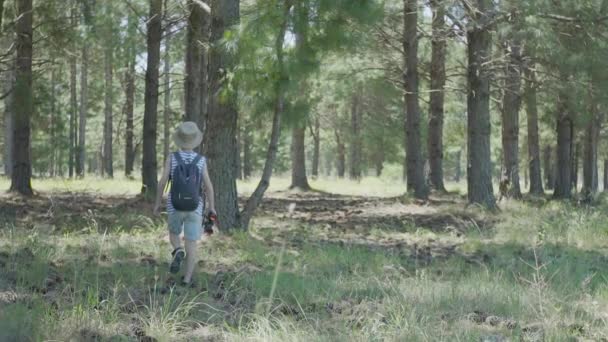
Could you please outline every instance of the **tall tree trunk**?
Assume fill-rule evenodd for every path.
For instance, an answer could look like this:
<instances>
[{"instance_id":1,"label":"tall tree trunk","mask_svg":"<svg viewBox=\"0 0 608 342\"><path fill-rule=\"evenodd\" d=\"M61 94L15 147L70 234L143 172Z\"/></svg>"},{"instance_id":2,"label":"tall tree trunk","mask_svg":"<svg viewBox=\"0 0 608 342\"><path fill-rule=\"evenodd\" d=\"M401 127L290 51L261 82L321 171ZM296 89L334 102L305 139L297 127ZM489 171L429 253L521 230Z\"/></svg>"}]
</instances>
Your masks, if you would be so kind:
<instances>
[{"instance_id":1,"label":"tall tree trunk","mask_svg":"<svg viewBox=\"0 0 608 342\"><path fill-rule=\"evenodd\" d=\"M314 129L311 129L314 145L313 149L312 168L312 174L313 178L317 178L319 174L319 170L320 148L320 124L319 119L317 114L314 119Z\"/></svg>"},{"instance_id":2,"label":"tall tree trunk","mask_svg":"<svg viewBox=\"0 0 608 342\"><path fill-rule=\"evenodd\" d=\"M170 48L171 37L168 34L165 38L165 43L164 66L163 73L164 71L164 99L163 122L163 158L165 158L169 155L170 145L170 127L171 105L171 71Z\"/></svg>"},{"instance_id":3,"label":"tall tree trunk","mask_svg":"<svg viewBox=\"0 0 608 342\"><path fill-rule=\"evenodd\" d=\"M145 98L143 132L142 182L143 180L142 193L147 201L153 201L157 192L157 151L156 147L157 141L157 116L158 106L160 50L162 30L161 24L162 16L162 0L150 0L150 8L147 32L147 65L145 83Z\"/></svg>"},{"instance_id":4,"label":"tall tree trunk","mask_svg":"<svg viewBox=\"0 0 608 342\"><path fill-rule=\"evenodd\" d=\"M553 152L551 146L546 146L543 153L544 157L544 172L545 186L549 191L554 189L555 182L553 168L553 164L552 160Z\"/></svg>"},{"instance_id":5,"label":"tall tree trunk","mask_svg":"<svg viewBox=\"0 0 608 342\"><path fill-rule=\"evenodd\" d=\"M506 44L507 61L505 73L505 84L503 96L502 123L503 169L507 178L510 182L509 195L515 198L521 198L521 193L519 171L519 113L521 106L521 67L522 63L521 58L520 43L514 39L509 39Z\"/></svg>"},{"instance_id":6,"label":"tall tree trunk","mask_svg":"<svg viewBox=\"0 0 608 342\"><path fill-rule=\"evenodd\" d=\"M336 143L337 147L337 174L339 178L344 178L345 174L345 158L346 160L345 153L345 145L338 130L335 130Z\"/></svg>"},{"instance_id":7,"label":"tall tree trunk","mask_svg":"<svg viewBox=\"0 0 608 342\"><path fill-rule=\"evenodd\" d=\"M490 138L491 132L490 109L490 72L488 63L491 59L491 48L492 42L490 30L477 24L470 28L467 33L468 41L468 99L467 103L468 111L468 157L467 170L468 198L470 203L479 204L491 209L496 208L496 202L493 191L492 178L492 168ZM476 10L480 12L475 19L481 23L488 21L486 16L492 5L491 0L476 0Z\"/></svg>"},{"instance_id":8,"label":"tall tree trunk","mask_svg":"<svg viewBox=\"0 0 608 342\"><path fill-rule=\"evenodd\" d=\"M413 192L415 197L419 199L424 199L428 198L428 190L426 181L424 175L424 164L421 147L421 128L420 109L418 99L419 94L418 53L418 4L417 0L404 0L404 25L403 48L406 53L405 58L404 75L405 89L405 105L406 148L407 188L408 192Z\"/></svg>"},{"instance_id":9,"label":"tall tree trunk","mask_svg":"<svg viewBox=\"0 0 608 342\"><path fill-rule=\"evenodd\" d=\"M239 22L240 0L213 0L212 5L211 44L210 44L208 73L209 79L209 102L204 139L204 148L209 164L209 175L214 185L216 200L215 202L219 217L219 221L223 228L228 229L241 227L237 200L235 155L236 151L236 136L238 113L237 95L235 91L229 89L229 80L227 76L233 69L237 59L221 45L225 31Z\"/></svg>"},{"instance_id":10,"label":"tall tree trunk","mask_svg":"<svg viewBox=\"0 0 608 342\"><path fill-rule=\"evenodd\" d=\"M287 0L284 4L283 21L280 27L279 33L275 42L275 49L277 60L277 65L280 77L275 85L275 100L273 120L270 140L263 172L260 181L252 194L247 201L241 214L241 225L242 229L247 230L251 219L265 192L269 186L273 168L277 153L280 134L281 122L281 118L284 114L285 104L285 86L284 82L288 77L283 62L283 48L287 27L288 16L291 6L291 1Z\"/></svg>"},{"instance_id":11,"label":"tall tree trunk","mask_svg":"<svg viewBox=\"0 0 608 342\"><path fill-rule=\"evenodd\" d=\"M594 117L589 120L587 125L584 140L583 167L583 184L582 193L584 197L589 197L594 194L597 190L595 187L597 174L597 165L598 141L595 139L599 138L599 134L595 132L599 130L599 121Z\"/></svg>"},{"instance_id":12,"label":"tall tree trunk","mask_svg":"<svg viewBox=\"0 0 608 342\"><path fill-rule=\"evenodd\" d=\"M56 89L57 85L56 72L54 66L51 71L51 84L50 113L49 136L50 159L49 166L49 177L55 177L57 144L56 141L56 136L57 116L56 112L57 108L56 103Z\"/></svg>"},{"instance_id":13,"label":"tall tree trunk","mask_svg":"<svg viewBox=\"0 0 608 342\"><path fill-rule=\"evenodd\" d=\"M309 190L310 188L307 178L306 171L305 144L306 123L301 123L296 127L292 128L291 157L292 165L292 173L290 189L296 188L305 191Z\"/></svg>"},{"instance_id":14,"label":"tall tree trunk","mask_svg":"<svg viewBox=\"0 0 608 342\"><path fill-rule=\"evenodd\" d=\"M243 177L248 180L252 174L252 143L253 145L252 138L252 134L247 124L243 133Z\"/></svg>"},{"instance_id":15,"label":"tall tree trunk","mask_svg":"<svg viewBox=\"0 0 608 342\"><path fill-rule=\"evenodd\" d=\"M240 126L238 127L237 128L237 140L236 138L237 144L237 151L235 155L236 161L235 160L237 170L236 173L239 180L244 180L243 173L242 160L241 156L242 146L242 142L241 135L242 135Z\"/></svg>"},{"instance_id":16,"label":"tall tree trunk","mask_svg":"<svg viewBox=\"0 0 608 342\"><path fill-rule=\"evenodd\" d=\"M14 92L14 105L15 115L14 120L13 165L12 180L10 190L28 196L34 195L31 185L32 171L30 137L31 125L30 120L33 113L32 70L32 29L33 21L32 0L19 0L17 3L18 14L16 24L16 49L17 53L16 66L16 82Z\"/></svg>"},{"instance_id":17,"label":"tall tree trunk","mask_svg":"<svg viewBox=\"0 0 608 342\"><path fill-rule=\"evenodd\" d=\"M560 95L558 106L558 117L556 130L557 134L557 160L556 165L558 165L555 183L554 197L560 199L571 197L572 187L572 157L571 153L573 136L573 124L571 116L568 111L566 99L565 99L563 94Z\"/></svg>"},{"instance_id":18,"label":"tall tree trunk","mask_svg":"<svg viewBox=\"0 0 608 342\"><path fill-rule=\"evenodd\" d=\"M14 128L14 117L15 113L14 102L14 89L15 83L16 63L15 56L11 55L13 60L10 63L10 69L5 74L6 79L5 80L4 92L8 94L4 100L4 172L6 176L11 176L13 168L13 148L14 138L13 134Z\"/></svg>"},{"instance_id":19,"label":"tall tree trunk","mask_svg":"<svg viewBox=\"0 0 608 342\"><path fill-rule=\"evenodd\" d=\"M525 83L524 98L526 106L528 143L528 153L529 165L528 165L530 181L530 193L534 195L540 195L544 194L541 171L540 143L539 140L538 115L537 96L536 73L534 63L531 61L525 64L524 73L526 81Z\"/></svg>"},{"instance_id":20,"label":"tall tree trunk","mask_svg":"<svg viewBox=\"0 0 608 342\"><path fill-rule=\"evenodd\" d=\"M456 153L455 162L456 160L456 169L454 179L454 181L458 183L461 181L462 175L461 161L462 157L462 150L458 150Z\"/></svg>"},{"instance_id":21,"label":"tall tree trunk","mask_svg":"<svg viewBox=\"0 0 608 342\"><path fill-rule=\"evenodd\" d=\"M105 63L105 105L104 112L105 116L104 129L103 168L105 171L107 177L113 178L113 113L112 109L113 101L113 52L110 47L106 47L105 55L104 59Z\"/></svg>"},{"instance_id":22,"label":"tall tree trunk","mask_svg":"<svg viewBox=\"0 0 608 342\"><path fill-rule=\"evenodd\" d=\"M80 107L79 118L78 141L78 148L76 168L76 173L78 177L84 177L85 171L86 145L86 125L88 101L88 83L87 79L88 75L88 47L83 47L82 52L81 80Z\"/></svg>"},{"instance_id":23,"label":"tall tree trunk","mask_svg":"<svg viewBox=\"0 0 608 342\"><path fill-rule=\"evenodd\" d=\"M578 189L579 171L580 152L581 150L580 143L573 141L577 138L572 134L573 144L571 150L571 174L572 190L576 193Z\"/></svg>"},{"instance_id":24,"label":"tall tree trunk","mask_svg":"<svg viewBox=\"0 0 608 342\"><path fill-rule=\"evenodd\" d=\"M431 0L430 4L433 12L432 33L431 82L429 123L428 140L428 149L430 172L429 176L432 187L436 190L442 192L446 192L443 177L443 138L444 108L446 73L445 67L446 53L446 37L445 6L443 0Z\"/></svg>"},{"instance_id":25,"label":"tall tree trunk","mask_svg":"<svg viewBox=\"0 0 608 342\"><path fill-rule=\"evenodd\" d=\"M604 166L603 183L603 188L604 192L608 191L608 159L604 160Z\"/></svg>"},{"instance_id":26,"label":"tall tree trunk","mask_svg":"<svg viewBox=\"0 0 608 342\"><path fill-rule=\"evenodd\" d=\"M70 178L74 178L74 164L77 159L76 153L77 151L77 120L78 111L77 88L77 61L75 56L71 55L69 60L70 66L70 103L69 126L69 145L68 168L68 174ZM71 15L72 17L72 24L75 28L77 26L75 9L72 9Z\"/></svg>"},{"instance_id":27,"label":"tall tree trunk","mask_svg":"<svg viewBox=\"0 0 608 342\"><path fill-rule=\"evenodd\" d=\"M134 118L135 74L135 60L131 59L127 64L127 70L125 74L125 112L126 120L125 143L125 174L127 178L131 178L134 167L135 153L136 151L134 145Z\"/></svg>"},{"instance_id":28,"label":"tall tree trunk","mask_svg":"<svg viewBox=\"0 0 608 342\"><path fill-rule=\"evenodd\" d=\"M187 38L186 59L185 98L185 120L188 121L196 122L202 131L204 131L203 108L204 82L203 77L206 73L204 66L205 58L204 43L206 42L205 35L205 27L206 15L201 6L194 0L189 0L190 13L188 23Z\"/></svg>"},{"instance_id":29,"label":"tall tree trunk","mask_svg":"<svg viewBox=\"0 0 608 342\"><path fill-rule=\"evenodd\" d=\"M361 179L362 148L362 141L361 130L362 121L360 97L360 92L358 88L351 98L351 135L349 159L349 175L350 179L357 180Z\"/></svg>"}]
</instances>

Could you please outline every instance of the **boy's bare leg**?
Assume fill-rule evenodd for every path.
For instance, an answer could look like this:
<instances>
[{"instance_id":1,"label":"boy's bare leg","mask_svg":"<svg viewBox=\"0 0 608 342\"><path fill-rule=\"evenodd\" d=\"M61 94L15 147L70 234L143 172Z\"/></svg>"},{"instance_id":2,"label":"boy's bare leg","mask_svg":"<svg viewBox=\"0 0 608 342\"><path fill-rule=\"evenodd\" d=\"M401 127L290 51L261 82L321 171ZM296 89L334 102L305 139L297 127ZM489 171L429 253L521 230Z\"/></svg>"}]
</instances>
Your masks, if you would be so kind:
<instances>
[{"instance_id":1,"label":"boy's bare leg","mask_svg":"<svg viewBox=\"0 0 608 342\"><path fill-rule=\"evenodd\" d=\"M183 281L188 284L191 281L195 266L198 260L197 259L198 255L197 254L197 242L195 239L194 241L190 240L186 240L185 244L186 254L186 269Z\"/></svg>"},{"instance_id":2,"label":"boy's bare leg","mask_svg":"<svg viewBox=\"0 0 608 342\"><path fill-rule=\"evenodd\" d=\"M170 242L173 247L174 250L180 247L181 247L181 242L180 235L178 235L170 233Z\"/></svg>"}]
</instances>

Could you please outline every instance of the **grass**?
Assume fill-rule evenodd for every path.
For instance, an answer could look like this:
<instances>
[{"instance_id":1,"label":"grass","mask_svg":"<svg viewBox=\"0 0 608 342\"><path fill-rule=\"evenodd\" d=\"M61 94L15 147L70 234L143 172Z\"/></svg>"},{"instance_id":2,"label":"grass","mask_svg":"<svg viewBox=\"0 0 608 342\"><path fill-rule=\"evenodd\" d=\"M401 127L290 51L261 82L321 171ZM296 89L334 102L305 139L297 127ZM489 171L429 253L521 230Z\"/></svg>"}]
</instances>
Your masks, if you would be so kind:
<instances>
[{"instance_id":1,"label":"grass","mask_svg":"<svg viewBox=\"0 0 608 342\"><path fill-rule=\"evenodd\" d=\"M543 336L546 341L608 340L608 206L601 197L593 208L565 202L503 202L502 211L494 216L464 206L456 196L447 198L452 202L425 209L387 199L358 204L345 202L319 212L317 216L332 215L325 222L307 218L305 204L299 205L293 215L262 208L250 232L218 236L202 244L197 289L166 286L174 280L166 273L170 250L162 220L148 219L140 213L142 223L133 228L133 217L111 210L95 212L92 218L77 221L81 227L74 229L74 223L56 213L55 229L50 231L0 218L0 341L91 341L136 341L144 337L158 341L436 341L533 340L533 335ZM103 196L137 193L137 182L121 181L62 182L55 180L39 180L33 185L47 194L61 192L91 192L100 189ZM327 180L312 182L316 189L351 196L397 197L399 190L382 188L383 180L365 179L361 183ZM293 199L287 193L277 193L287 187L287 180L279 178L269 196L288 203ZM458 219L430 224L428 218L448 213ZM427 219L417 221L407 213L410 209ZM407 220L406 229L389 226ZM384 213L380 218L365 216L376 211ZM334 213L343 209L348 213L343 217ZM357 226L352 222L365 218L364 224ZM253 184L239 184L244 191ZM453 227L461 222L460 234Z\"/></svg>"}]
</instances>

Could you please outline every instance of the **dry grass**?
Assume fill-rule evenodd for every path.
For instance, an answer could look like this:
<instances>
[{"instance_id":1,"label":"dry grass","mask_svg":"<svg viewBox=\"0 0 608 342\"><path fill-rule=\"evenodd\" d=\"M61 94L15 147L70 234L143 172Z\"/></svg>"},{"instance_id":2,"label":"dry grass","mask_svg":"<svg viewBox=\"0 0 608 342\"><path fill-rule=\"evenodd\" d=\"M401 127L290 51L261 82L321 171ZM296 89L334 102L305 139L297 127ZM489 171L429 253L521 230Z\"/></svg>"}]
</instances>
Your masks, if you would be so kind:
<instances>
[{"instance_id":1,"label":"dry grass","mask_svg":"<svg viewBox=\"0 0 608 342\"><path fill-rule=\"evenodd\" d=\"M606 205L601 201L593 208L564 203L502 203L502 212L494 216L465 206L457 196L438 198L433 206L415 206L405 198L392 198L402 191L380 187L382 180L355 182L327 180L313 182L315 188L348 196L330 198L322 194L271 193L248 233L218 236L202 245L198 288L170 287L174 280L166 272L170 252L162 221L149 219L138 212L140 224L133 229L133 217L112 209L95 211L76 228L56 212L53 231L31 223L51 219L41 214L48 209L42 201L39 215L30 207L31 220L0 220L0 340L87 340L131 341L143 339L163 341L432 341L533 340L534 336L552 341L608 340L608 242ZM131 194L137 193L138 182L116 181L80 182L41 181L34 185L46 192L102 190L103 197L118 193L110 185ZM287 180L279 179L272 189L283 190ZM297 203L293 214L286 210L290 203ZM373 193L385 198L369 198Z\"/></svg>"}]
</instances>

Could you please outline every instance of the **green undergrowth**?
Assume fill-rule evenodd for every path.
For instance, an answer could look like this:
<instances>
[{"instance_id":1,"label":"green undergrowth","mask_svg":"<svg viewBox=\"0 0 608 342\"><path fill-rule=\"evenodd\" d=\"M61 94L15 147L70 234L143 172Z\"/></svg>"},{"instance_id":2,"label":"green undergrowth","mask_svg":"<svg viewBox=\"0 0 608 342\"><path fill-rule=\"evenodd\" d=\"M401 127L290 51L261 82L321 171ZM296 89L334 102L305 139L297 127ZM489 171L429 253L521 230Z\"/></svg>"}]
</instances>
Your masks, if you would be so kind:
<instances>
[{"instance_id":1,"label":"green undergrowth","mask_svg":"<svg viewBox=\"0 0 608 342\"><path fill-rule=\"evenodd\" d=\"M507 202L502 204L502 211L492 217L491 225L472 225L457 238L452 231L429 231L421 227L423 238L407 244L407 238L418 235L371 227L366 231L344 234L341 240L317 238L326 232L323 226L290 220L288 230L265 228L272 218L256 219L251 232L219 235L201 245L196 289L171 286L173 280L167 272L170 250L162 220L152 220L140 227L128 229L128 224L117 219L109 229L100 229L92 220L80 229L63 229L60 223L53 231L5 224L0 229L0 341L92 341L136 341L141 339L164 341L432 341L533 340L534 336L549 341L600 340L608 338L608 248L606 206L601 198L594 207L558 202L527 203ZM390 237L406 239L402 244L374 245L375 231L384 239ZM465 207L456 203L445 209L457 214ZM430 255L425 254L425 244L431 246ZM490 214L479 212L478 217L490 218ZM452 243L449 249L437 244Z\"/></svg>"}]
</instances>

